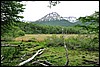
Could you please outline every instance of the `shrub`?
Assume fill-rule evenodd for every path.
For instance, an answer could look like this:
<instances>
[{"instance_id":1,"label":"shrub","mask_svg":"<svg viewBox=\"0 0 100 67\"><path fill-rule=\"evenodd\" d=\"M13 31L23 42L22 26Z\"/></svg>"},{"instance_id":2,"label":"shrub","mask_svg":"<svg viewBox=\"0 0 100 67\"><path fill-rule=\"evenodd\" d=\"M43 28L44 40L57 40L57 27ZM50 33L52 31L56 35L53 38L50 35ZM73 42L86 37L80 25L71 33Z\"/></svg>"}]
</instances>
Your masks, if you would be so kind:
<instances>
[{"instance_id":1,"label":"shrub","mask_svg":"<svg viewBox=\"0 0 100 67\"><path fill-rule=\"evenodd\" d=\"M8 41L12 41L13 39L13 35L12 37L10 33L5 33L2 37L1 35L1 40Z\"/></svg>"},{"instance_id":2,"label":"shrub","mask_svg":"<svg viewBox=\"0 0 100 67\"><path fill-rule=\"evenodd\" d=\"M20 28L16 26L12 26L10 27L4 31L2 35L1 36L2 40L10 41L14 39L13 38L20 36L24 36L25 34L25 32L20 29Z\"/></svg>"},{"instance_id":3,"label":"shrub","mask_svg":"<svg viewBox=\"0 0 100 67\"><path fill-rule=\"evenodd\" d=\"M17 48L13 47L2 47L1 50L1 55L3 55L5 59L5 60L9 60L13 59L13 57L19 54L19 50Z\"/></svg>"},{"instance_id":4,"label":"shrub","mask_svg":"<svg viewBox=\"0 0 100 67\"><path fill-rule=\"evenodd\" d=\"M79 48L83 50L86 50L95 51L99 50L99 43L93 40L95 38L90 38L86 37L82 36L84 37L76 36L78 37L72 37L66 40L66 44L69 49L73 49L77 48L75 49Z\"/></svg>"},{"instance_id":5,"label":"shrub","mask_svg":"<svg viewBox=\"0 0 100 67\"><path fill-rule=\"evenodd\" d=\"M57 37L56 35L52 35L52 36L47 38L46 40L45 38L45 41L48 47L49 46L56 46L54 47L59 46L63 46L63 38L61 37Z\"/></svg>"},{"instance_id":6,"label":"shrub","mask_svg":"<svg viewBox=\"0 0 100 67\"><path fill-rule=\"evenodd\" d=\"M21 30L20 29L17 33L18 36L24 36L25 34L25 32Z\"/></svg>"}]
</instances>

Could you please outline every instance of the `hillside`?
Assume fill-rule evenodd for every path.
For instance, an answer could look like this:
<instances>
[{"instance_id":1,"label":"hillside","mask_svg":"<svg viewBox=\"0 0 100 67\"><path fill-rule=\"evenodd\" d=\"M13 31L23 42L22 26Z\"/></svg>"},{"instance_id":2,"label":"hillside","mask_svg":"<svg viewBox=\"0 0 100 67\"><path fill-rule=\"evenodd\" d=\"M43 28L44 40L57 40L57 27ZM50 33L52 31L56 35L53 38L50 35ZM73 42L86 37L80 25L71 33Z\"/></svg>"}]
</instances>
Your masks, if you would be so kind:
<instances>
[{"instance_id":1,"label":"hillside","mask_svg":"<svg viewBox=\"0 0 100 67\"><path fill-rule=\"evenodd\" d=\"M59 13L53 12L51 13L50 13L46 15L40 19L34 22L36 24L46 25L57 26L73 26L78 24L82 24L82 23L78 21L70 22L69 19L66 19L58 14ZM70 20L72 21L71 18Z\"/></svg>"},{"instance_id":2,"label":"hillside","mask_svg":"<svg viewBox=\"0 0 100 67\"><path fill-rule=\"evenodd\" d=\"M83 23L79 22L72 23L67 20L54 20L52 21L43 21L39 22L37 21L33 23L38 24L45 25L58 26L73 26L78 24L82 24Z\"/></svg>"}]
</instances>

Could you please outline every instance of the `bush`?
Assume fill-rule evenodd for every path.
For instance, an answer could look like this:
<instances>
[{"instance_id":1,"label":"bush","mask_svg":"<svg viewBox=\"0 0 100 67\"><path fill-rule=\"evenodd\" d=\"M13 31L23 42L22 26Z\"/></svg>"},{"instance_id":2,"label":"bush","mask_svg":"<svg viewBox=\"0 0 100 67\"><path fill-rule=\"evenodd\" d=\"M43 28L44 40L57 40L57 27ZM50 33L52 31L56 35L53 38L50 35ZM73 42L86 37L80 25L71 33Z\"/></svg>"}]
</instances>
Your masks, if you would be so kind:
<instances>
[{"instance_id":1,"label":"bush","mask_svg":"<svg viewBox=\"0 0 100 67\"><path fill-rule=\"evenodd\" d=\"M20 36L24 36L25 34L25 32L20 29L20 28L16 26L12 26L10 27L4 31L2 35L1 34L1 39L4 40L9 41L13 40L13 38Z\"/></svg>"},{"instance_id":2,"label":"bush","mask_svg":"<svg viewBox=\"0 0 100 67\"><path fill-rule=\"evenodd\" d=\"M5 33L5 35L4 33L2 37L1 35L1 40L8 41L12 41L13 39L13 35L12 37L10 33Z\"/></svg>"},{"instance_id":3,"label":"bush","mask_svg":"<svg viewBox=\"0 0 100 67\"><path fill-rule=\"evenodd\" d=\"M99 50L99 43L93 40L95 38L90 38L86 37L82 36L84 37L77 36L79 37L72 37L66 40L66 44L69 49L75 49L79 48L83 50L86 50L95 51Z\"/></svg>"},{"instance_id":4,"label":"bush","mask_svg":"<svg viewBox=\"0 0 100 67\"><path fill-rule=\"evenodd\" d=\"M1 50L1 55L3 55L5 59L4 62L6 60L10 60L11 62L11 59L14 59L12 58L19 54L19 52L18 48L12 47L2 47Z\"/></svg>"},{"instance_id":5,"label":"bush","mask_svg":"<svg viewBox=\"0 0 100 67\"><path fill-rule=\"evenodd\" d=\"M20 29L17 33L18 36L24 36L25 34L25 32L21 30Z\"/></svg>"},{"instance_id":6,"label":"bush","mask_svg":"<svg viewBox=\"0 0 100 67\"><path fill-rule=\"evenodd\" d=\"M63 46L63 38L62 37L58 37L55 35L51 35L53 36L49 37L46 39L45 40L47 46L55 46L53 47L59 46Z\"/></svg>"}]
</instances>

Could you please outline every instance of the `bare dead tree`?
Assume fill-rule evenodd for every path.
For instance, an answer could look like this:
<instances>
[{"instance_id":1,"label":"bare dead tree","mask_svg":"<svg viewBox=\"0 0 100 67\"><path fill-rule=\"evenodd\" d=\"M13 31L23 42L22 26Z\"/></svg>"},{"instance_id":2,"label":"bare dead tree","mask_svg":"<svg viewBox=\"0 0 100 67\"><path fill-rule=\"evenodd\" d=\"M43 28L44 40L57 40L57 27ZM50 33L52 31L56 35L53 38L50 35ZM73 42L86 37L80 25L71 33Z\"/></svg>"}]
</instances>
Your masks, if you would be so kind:
<instances>
[{"instance_id":1,"label":"bare dead tree","mask_svg":"<svg viewBox=\"0 0 100 67\"><path fill-rule=\"evenodd\" d=\"M68 66L69 61L68 52L67 45L66 47L65 40L63 31L63 27L62 30L62 34L63 36L62 35L63 39L64 44L63 42L64 46L64 47L66 51L66 61L65 66ZM66 31L66 33L67 33L67 32Z\"/></svg>"}]
</instances>

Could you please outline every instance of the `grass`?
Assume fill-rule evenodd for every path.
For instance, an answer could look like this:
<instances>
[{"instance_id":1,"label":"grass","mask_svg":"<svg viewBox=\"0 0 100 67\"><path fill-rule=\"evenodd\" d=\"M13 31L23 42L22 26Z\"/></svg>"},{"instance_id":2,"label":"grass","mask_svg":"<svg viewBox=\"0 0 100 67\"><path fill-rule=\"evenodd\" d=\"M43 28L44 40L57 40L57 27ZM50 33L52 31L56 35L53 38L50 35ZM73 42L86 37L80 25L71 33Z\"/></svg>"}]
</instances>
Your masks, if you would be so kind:
<instances>
[{"instance_id":1,"label":"grass","mask_svg":"<svg viewBox=\"0 0 100 67\"><path fill-rule=\"evenodd\" d=\"M39 41L39 42L43 41L48 37L53 36L51 35L56 35L58 37L62 36L62 34L25 34L25 36L21 36L14 39L14 40L19 41L23 41L21 40L26 41L33 39L32 38L37 40L35 41ZM72 37L83 36L83 35L88 36L88 35L84 34L80 35L82 34L64 34L65 39L68 38ZM91 35L89 35L89 36L90 36ZM93 35L92 34L92 36L93 36Z\"/></svg>"},{"instance_id":2,"label":"grass","mask_svg":"<svg viewBox=\"0 0 100 67\"><path fill-rule=\"evenodd\" d=\"M74 50L70 50L69 53L69 60L70 58L69 66L73 66L71 65L76 66L90 66L88 65L93 66L97 65L96 64L92 64L88 62L86 63L88 64L84 63L85 61L84 62L85 59L89 60L93 60L94 61L98 59L99 59L99 54L96 50L96 52L90 51L84 51ZM94 54L98 54L98 56L97 56Z\"/></svg>"},{"instance_id":3,"label":"grass","mask_svg":"<svg viewBox=\"0 0 100 67\"><path fill-rule=\"evenodd\" d=\"M59 37L63 35L61 34L27 34L24 36L18 37L13 40L19 41L23 41L21 40L27 41L33 38L34 38L38 41L40 42L45 40L46 38L51 36L54 35L58 36ZM65 34L65 38L71 37L75 36L74 37L79 35L77 34Z\"/></svg>"},{"instance_id":4,"label":"grass","mask_svg":"<svg viewBox=\"0 0 100 67\"><path fill-rule=\"evenodd\" d=\"M23 58L25 60L31 57L33 57L31 56L35 54L34 53L41 48L46 48L44 52L42 52L44 53L40 55L35 57L32 61L24 65L25 66L40 66L39 64L35 64L33 65L32 62L38 60L46 60L50 62L55 66L64 66L66 62L66 52L64 47L63 46L59 46L53 47L52 46L48 47L46 46L46 42L43 42L43 40L49 36L52 36L52 34L29 34L29 36L27 33L26 35L21 37L15 38L15 41L3 42L1 43L13 44L17 45L21 43L20 39L21 41L21 39L26 40L33 38L33 37L37 39L37 42L31 42L23 41L21 47L21 49L20 49L18 54L15 53L17 57L16 58L11 55L11 57L9 56L7 57L10 57L9 60L5 58L4 58L3 62L5 62L0 65L3 66L15 66L19 64L19 63L23 61L24 60L22 60L19 58L25 54L27 55ZM72 50L74 49L70 49L68 50L69 58L69 65L67 66L99 66L97 65L99 58L99 53L98 51L94 51L82 50L76 49ZM3 48L2 46L1 50L1 54L5 55L6 54L7 54L7 52L9 53L14 53L15 49L12 49L10 50L6 52L6 49L7 50L8 50L7 47ZM65 36L66 38L76 36L78 36L76 33L76 35L74 34L71 36L71 34L66 34ZM57 34L56 36L60 37L61 35L62 34ZM56 34L53 34L54 35Z\"/></svg>"}]
</instances>

